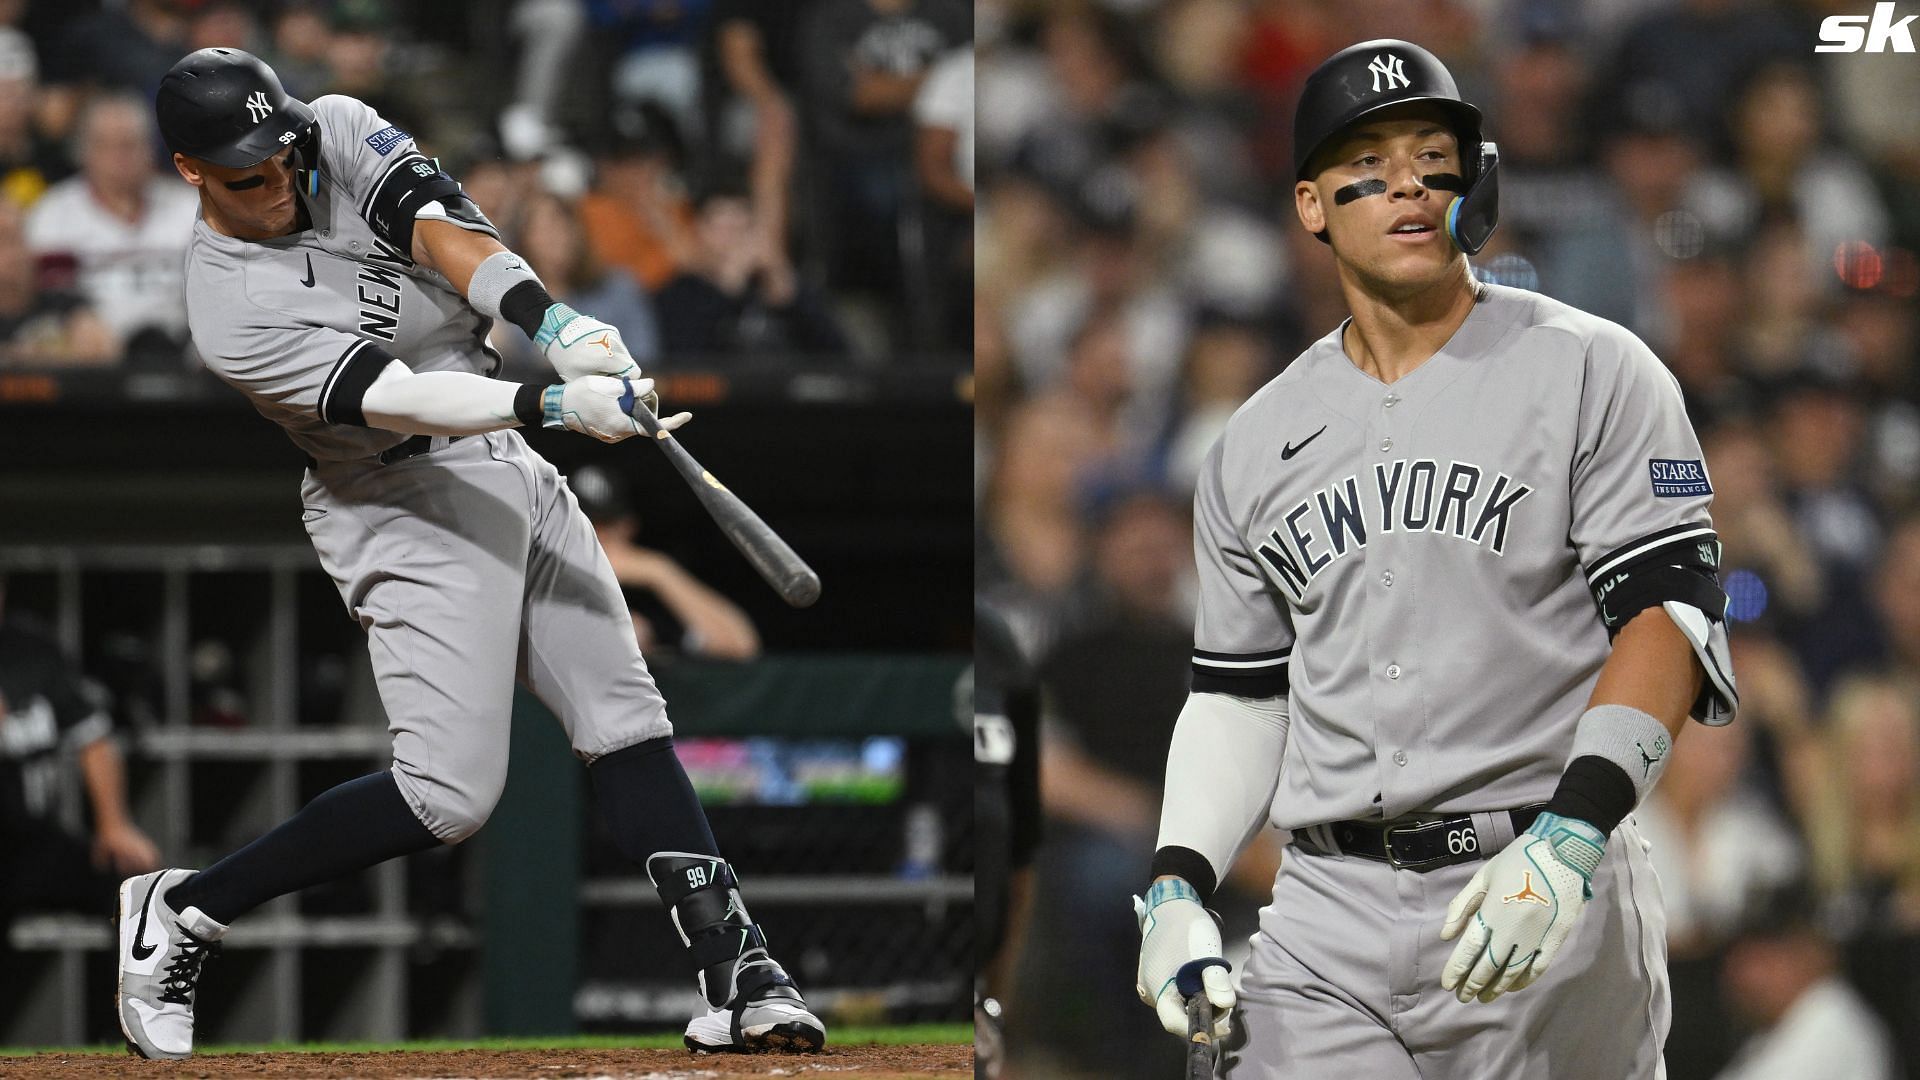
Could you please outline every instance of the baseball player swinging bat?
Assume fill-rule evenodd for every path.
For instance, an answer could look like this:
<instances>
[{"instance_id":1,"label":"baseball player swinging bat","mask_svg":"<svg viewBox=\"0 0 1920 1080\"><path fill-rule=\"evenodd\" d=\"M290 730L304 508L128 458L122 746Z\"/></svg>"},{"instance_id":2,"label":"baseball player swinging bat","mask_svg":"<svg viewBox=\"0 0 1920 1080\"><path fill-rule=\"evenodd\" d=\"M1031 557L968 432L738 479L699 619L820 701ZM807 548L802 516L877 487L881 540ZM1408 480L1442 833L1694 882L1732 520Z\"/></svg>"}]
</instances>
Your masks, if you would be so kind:
<instances>
[{"instance_id":1,"label":"baseball player swinging bat","mask_svg":"<svg viewBox=\"0 0 1920 1080\"><path fill-rule=\"evenodd\" d=\"M651 437L693 491L711 517L752 566L791 606L802 609L817 601L822 587L818 576L769 525L698 463L670 432L662 430L656 417L643 401L637 400L629 380L621 379L626 388L619 404Z\"/></svg>"}]
</instances>

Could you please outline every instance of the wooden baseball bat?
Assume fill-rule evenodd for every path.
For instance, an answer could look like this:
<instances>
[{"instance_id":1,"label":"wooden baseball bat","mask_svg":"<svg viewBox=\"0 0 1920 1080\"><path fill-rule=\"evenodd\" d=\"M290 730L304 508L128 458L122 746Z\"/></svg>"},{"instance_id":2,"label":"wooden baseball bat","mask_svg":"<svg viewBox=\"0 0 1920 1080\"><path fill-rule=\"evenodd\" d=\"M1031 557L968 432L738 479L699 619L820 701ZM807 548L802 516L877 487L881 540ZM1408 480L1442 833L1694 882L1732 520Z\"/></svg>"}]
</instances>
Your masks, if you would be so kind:
<instances>
[{"instance_id":1,"label":"wooden baseball bat","mask_svg":"<svg viewBox=\"0 0 1920 1080\"><path fill-rule=\"evenodd\" d=\"M1210 966L1225 966L1224 961L1216 960L1189 961L1176 972L1175 986L1186 1002L1187 1028L1187 1050L1185 1062L1185 1080L1214 1080L1216 1053L1213 1039L1214 1011L1203 984L1202 973Z\"/></svg>"},{"instance_id":2,"label":"wooden baseball bat","mask_svg":"<svg viewBox=\"0 0 1920 1080\"><path fill-rule=\"evenodd\" d=\"M644 401L636 399L630 380L622 378L627 390L619 401L622 408L642 427L693 491L715 523L767 583L789 604L802 609L817 601L822 588L819 577L776 532L700 464L660 423Z\"/></svg>"},{"instance_id":3,"label":"wooden baseball bat","mask_svg":"<svg viewBox=\"0 0 1920 1080\"><path fill-rule=\"evenodd\" d=\"M1205 993L1200 991L1187 999L1187 1016L1188 1026L1185 1080L1213 1080L1215 1073L1215 1056L1212 1031L1214 1020L1213 1008Z\"/></svg>"}]
</instances>

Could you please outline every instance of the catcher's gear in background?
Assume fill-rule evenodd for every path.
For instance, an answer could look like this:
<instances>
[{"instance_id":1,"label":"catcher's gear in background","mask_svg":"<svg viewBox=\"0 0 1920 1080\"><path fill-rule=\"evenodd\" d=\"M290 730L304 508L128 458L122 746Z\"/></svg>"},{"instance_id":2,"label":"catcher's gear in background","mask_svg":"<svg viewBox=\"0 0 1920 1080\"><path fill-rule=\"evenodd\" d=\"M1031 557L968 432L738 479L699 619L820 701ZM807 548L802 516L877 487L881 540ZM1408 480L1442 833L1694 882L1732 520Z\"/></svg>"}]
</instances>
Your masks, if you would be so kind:
<instances>
[{"instance_id":1,"label":"catcher's gear in background","mask_svg":"<svg viewBox=\"0 0 1920 1080\"><path fill-rule=\"evenodd\" d=\"M1144 1002L1154 1008L1165 1030L1184 1039L1188 1034L1186 1001L1178 984L1183 970L1199 969L1204 992L1215 1011L1214 1036L1223 1038L1230 1030L1230 1011L1237 1000L1229 977L1230 965L1224 960L1220 929L1213 915L1203 907L1191 885L1182 879L1172 878L1154 883L1144 899L1135 897L1135 908L1143 938L1135 988Z\"/></svg>"},{"instance_id":2,"label":"catcher's gear in background","mask_svg":"<svg viewBox=\"0 0 1920 1080\"><path fill-rule=\"evenodd\" d=\"M156 110L162 137L169 150L229 168L249 168L293 145L302 148L307 169L313 167L312 155L306 152L316 125L315 111L307 104L287 94L273 69L249 53L233 48L206 48L183 57L164 76L156 98Z\"/></svg>"},{"instance_id":3,"label":"catcher's gear in background","mask_svg":"<svg viewBox=\"0 0 1920 1080\"><path fill-rule=\"evenodd\" d=\"M1543 812L1524 834L1483 865L1449 906L1441 938L1460 938L1442 974L1442 985L1464 1003L1476 999L1488 1003L1506 991L1522 989L1540 976L1551 964L1592 895L1592 878L1603 856L1607 837L1585 821Z\"/></svg>"},{"instance_id":4,"label":"catcher's gear in background","mask_svg":"<svg viewBox=\"0 0 1920 1080\"><path fill-rule=\"evenodd\" d=\"M1479 109L1462 99L1452 75L1432 53L1407 41L1379 39L1356 44L1333 55L1308 76L1295 112L1293 158L1297 181L1311 178L1309 167L1316 152L1340 131L1381 110L1412 102L1429 102L1447 116L1458 142L1464 175L1457 184L1429 182L1430 187L1458 190L1445 221L1449 236L1466 254L1476 254L1492 236L1498 217L1497 146L1481 139L1482 121ZM1324 230L1316 236L1327 242Z\"/></svg>"}]
</instances>

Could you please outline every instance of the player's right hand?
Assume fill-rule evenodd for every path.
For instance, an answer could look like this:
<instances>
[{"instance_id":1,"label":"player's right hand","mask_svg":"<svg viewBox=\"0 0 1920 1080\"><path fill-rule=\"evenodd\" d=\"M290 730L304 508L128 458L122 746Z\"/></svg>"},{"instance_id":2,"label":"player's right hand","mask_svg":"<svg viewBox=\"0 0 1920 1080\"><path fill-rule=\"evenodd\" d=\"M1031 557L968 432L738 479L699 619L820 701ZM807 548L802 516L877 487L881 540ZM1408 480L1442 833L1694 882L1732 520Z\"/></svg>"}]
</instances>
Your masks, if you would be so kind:
<instances>
[{"instance_id":1,"label":"player's right hand","mask_svg":"<svg viewBox=\"0 0 1920 1080\"><path fill-rule=\"evenodd\" d=\"M1135 987L1143 1002L1154 1008L1165 1030L1183 1039L1188 1035L1185 1001L1175 983L1182 968L1190 964L1201 968L1202 987L1215 1011L1214 1036L1223 1039L1230 1031L1230 1013L1237 999L1229 977L1230 967L1224 959L1219 927L1212 914L1202 906L1192 886L1183 878L1174 877L1155 882L1144 898L1134 897L1134 906L1143 937Z\"/></svg>"},{"instance_id":2,"label":"player's right hand","mask_svg":"<svg viewBox=\"0 0 1920 1080\"><path fill-rule=\"evenodd\" d=\"M562 427L610 443L622 441L645 430L622 407L622 400L629 392L629 381L605 376L584 376L573 381L548 388L543 403L543 426L550 428ZM683 412L658 419L662 431L673 431L691 420L691 413ZM653 391L653 379L631 380L631 393L637 397L644 397Z\"/></svg>"}]
</instances>

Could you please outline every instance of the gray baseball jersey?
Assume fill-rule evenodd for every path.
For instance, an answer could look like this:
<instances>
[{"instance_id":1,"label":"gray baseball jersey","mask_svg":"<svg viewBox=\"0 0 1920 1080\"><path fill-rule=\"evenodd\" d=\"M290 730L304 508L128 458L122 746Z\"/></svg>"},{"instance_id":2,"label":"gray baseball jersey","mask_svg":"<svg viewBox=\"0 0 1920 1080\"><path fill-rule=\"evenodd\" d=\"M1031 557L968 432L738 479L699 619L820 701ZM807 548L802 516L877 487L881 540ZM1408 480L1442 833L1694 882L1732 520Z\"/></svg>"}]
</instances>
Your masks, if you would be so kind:
<instances>
[{"instance_id":1,"label":"gray baseball jersey","mask_svg":"<svg viewBox=\"0 0 1920 1080\"><path fill-rule=\"evenodd\" d=\"M186 260L189 325L207 367L242 392L314 459L302 483L303 520L320 561L367 636L376 680L394 739L393 776L415 813L438 837L456 842L479 828L504 789L513 682L524 684L560 718L577 756L587 761L670 731L662 701L638 648L623 596L589 522L556 470L511 429L458 440L435 438L432 451L385 464L378 455L407 436L366 426L360 399L379 372L396 358L414 369L494 373L499 360L483 342L489 324L438 274L417 266L370 227L383 184L436 171L407 137L357 100L332 95L312 102L321 134L318 192L301 195L312 229L264 242L228 238L199 221Z\"/></svg>"},{"instance_id":2,"label":"gray baseball jersey","mask_svg":"<svg viewBox=\"0 0 1920 1080\"><path fill-rule=\"evenodd\" d=\"M1553 790L1610 644L1589 583L1649 546L1715 542L1708 510L1711 488L1675 379L1637 338L1619 326L1524 290L1482 285L1478 302L1445 348L1390 386L1359 370L1342 351L1342 327L1315 344L1239 410L1202 470L1195 502L1195 542L1200 584L1194 659L1194 689L1289 698L1290 729L1271 817L1280 828L1423 811L1488 811L1544 801ZM1710 670L1716 692L1702 720L1730 719L1731 679Z\"/></svg>"},{"instance_id":3,"label":"gray baseball jersey","mask_svg":"<svg viewBox=\"0 0 1920 1080\"><path fill-rule=\"evenodd\" d=\"M491 321L474 311L441 275L420 266L377 235L366 219L380 187L411 170L436 171L407 135L355 99L331 94L311 102L320 129L319 188L314 195L300 194L313 228L277 239L258 241L223 236L198 220L186 255L187 309L190 334L210 371L246 394L261 413L280 424L305 453L320 461L361 459L398 444L405 436L360 425L359 397L391 356L401 358L414 371L455 370L492 375L501 361L484 342Z\"/></svg>"}]
</instances>

